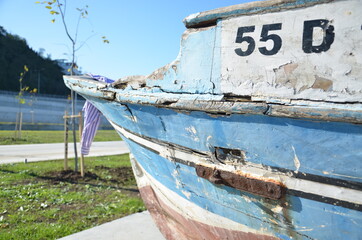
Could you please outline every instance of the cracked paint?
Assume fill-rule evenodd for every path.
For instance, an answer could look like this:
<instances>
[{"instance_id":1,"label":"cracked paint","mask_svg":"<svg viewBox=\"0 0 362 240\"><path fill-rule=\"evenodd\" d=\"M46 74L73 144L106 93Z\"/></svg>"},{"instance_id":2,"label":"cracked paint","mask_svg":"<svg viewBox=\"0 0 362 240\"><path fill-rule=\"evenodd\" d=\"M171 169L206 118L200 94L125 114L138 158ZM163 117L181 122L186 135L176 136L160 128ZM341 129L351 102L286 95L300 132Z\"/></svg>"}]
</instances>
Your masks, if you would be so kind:
<instances>
[{"instance_id":1,"label":"cracked paint","mask_svg":"<svg viewBox=\"0 0 362 240\"><path fill-rule=\"evenodd\" d=\"M292 12L274 13L252 16L241 16L221 21L222 30L221 57L221 92L236 95L248 95L258 99L277 102L281 99L306 99L315 101L352 102L362 102L362 83L361 79L362 51L360 22L359 18L360 0L336 2L315 8L297 9ZM280 23L280 28L268 32L268 36L272 34L277 37L265 43L259 40L261 36L261 30L270 24ZM238 48L245 52L247 45L245 38L250 38L255 44L255 49L244 56L237 55L233 50ZM273 55L263 55L259 49L266 46L269 51L273 46L279 38L282 47ZM242 30L241 44L236 41L238 28ZM322 47L311 47L311 52L301 47L306 45ZM311 31L311 39L303 40ZM244 26L253 26L253 28L246 31ZM334 38L328 42L327 38Z\"/></svg>"},{"instance_id":2,"label":"cracked paint","mask_svg":"<svg viewBox=\"0 0 362 240\"><path fill-rule=\"evenodd\" d=\"M89 90L89 96L117 101L113 105L123 105L123 119L118 124L131 131L119 130L128 137L138 159L148 169L143 176L136 172L136 176L149 179L152 184L143 189L159 208L164 199L172 209L179 208L181 215L187 211L188 220L197 217L204 218L199 209L195 212L187 204L196 200L203 213L219 210L217 217L223 214L240 221L240 212L261 222L256 224L247 220L256 232L270 232L293 238L310 238L315 231L314 215L321 214L323 220L336 215L343 202L351 203L358 202L360 198L354 198L355 190L323 183L309 179L311 173L303 173L306 169L314 174L322 172L319 168L313 168L317 163L307 158L309 146L301 145L299 140L308 135L308 142L313 142L315 138L328 136L326 126L331 123L322 121L339 121L351 123L361 123L361 42L356 33L356 26L353 22L359 5L346 11L345 1L335 1L331 10L328 6L322 11L317 11L313 8L296 9L293 13L266 13L258 16L234 17L213 22L214 26L187 30L182 37L181 50L175 61L146 76L134 76L123 78L112 85L95 85L89 81L83 90L81 84L74 84L75 88L85 92ZM311 46L325 44L325 29L339 36L327 49L319 46L310 53L302 47L303 25L307 19L313 21L321 13L326 19L318 20L323 26L309 33L312 37ZM240 55L248 46L241 47L236 41L238 29L246 26L255 26L255 30L241 33L255 40L255 49L246 57ZM268 137L279 143L285 142L283 151L271 150L270 155L265 155L265 149L275 149ZM261 41L272 34L282 39L279 53L269 54L276 45L277 38ZM233 161L219 161L215 149L231 154ZM316 134L312 137L310 126L321 123L324 128L322 134ZM223 222L230 231L230 222L207 216L205 223L209 224L210 219L218 225ZM349 209L341 214L343 220L358 216L352 214L357 207ZM171 115L177 119L177 129L165 119ZM327 171L322 171L326 175L334 175L332 166L327 164ZM323 235L335 230L328 223ZM315 159L322 162L329 156L316 155ZM236 141L219 144L221 138L231 139ZM315 200L324 205L323 209L314 207ZM277 167L287 167L287 172L278 172ZM240 136L232 135L235 129L241 129ZM341 136L338 131L326 140ZM341 48L341 37L348 47ZM306 196L291 195L293 190ZM141 115L145 112L159 114L163 117L150 114ZM297 132L304 123L303 134ZM240 54L231 58L229 54L236 54L235 49ZM265 35L265 26L272 26ZM271 125L274 130L284 129L268 133ZM349 4L360 3L355 0L349 0ZM202 115L203 121L193 121ZM170 211L165 217L170 217L175 212ZM260 141L263 136L268 136L266 141ZM350 228L357 224L351 220ZM191 172L195 167L197 176ZM152 156L152 165L147 162ZM145 161L146 153L151 157ZM177 231L173 224L171 231ZM341 11L346 17L341 19ZM338 26L340 22L345 28ZM238 224L236 230L241 230ZM302 170L300 158L303 162ZM283 0L278 3L287 3Z\"/></svg>"},{"instance_id":3,"label":"cracked paint","mask_svg":"<svg viewBox=\"0 0 362 240\"><path fill-rule=\"evenodd\" d=\"M295 150L294 146L292 146L293 151L294 155L294 159L293 157L295 168L296 168L295 171L297 174L301 165Z\"/></svg>"}]
</instances>

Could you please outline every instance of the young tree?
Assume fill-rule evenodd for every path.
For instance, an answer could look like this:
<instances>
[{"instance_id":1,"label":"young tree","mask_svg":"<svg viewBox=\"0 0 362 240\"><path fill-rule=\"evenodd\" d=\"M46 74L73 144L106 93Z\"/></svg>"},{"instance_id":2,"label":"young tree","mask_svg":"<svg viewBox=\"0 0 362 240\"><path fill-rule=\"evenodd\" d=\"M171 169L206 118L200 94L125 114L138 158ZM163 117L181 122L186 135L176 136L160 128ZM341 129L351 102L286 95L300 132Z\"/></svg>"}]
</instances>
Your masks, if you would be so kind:
<instances>
[{"instance_id":1,"label":"young tree","mask_svg":"<svg viewBox=\"0 0 362 240\"><path fill-rule=\"evenodd\" d=\"M35 2L39 4L44 4L46 9L48 9L50 14L55 17L56 16L60 16L66 35L69 40L71 44L71 65L68 71L70 75L74 75L74 71L77 67L76 60L76 53L79 49L83 47L86 42L90 37L84 41L79 43L78 36L81 19L87 18L88 14L88 4L81 8L76 8L78 15L78 19L76 24L74 33L72 35L70 31L70 26L67 22L67 16L66 18L67 8L67 0L53 0L49 1L45 1L39 2ZM72 129L74 142L75 164L75 171L78 171L78 158L76 142L75 118L72 117ZM76 93L71 89L71 110L73 117L75 114L75 105ZM104 35L101 40L105 43L109 43L109 41ZM57 20L54 18L50 21L54 23Z\"/></svg>"},{"instance_id":2,"label":"young tree","mask_svg":"<svg viewBox=\"0 0 362 240\"><path fill-rule=\"evenodd\" d=\"M23 80L25 76L29 70L27 66L28 65L24 65L23 70L20 74L19 83L19 91L17 96L16 97L17 101L18 100L19 105L19 109L16 120L15 134L15 138L21 139L22 123L22 115L23 117L22 110L22 105L26 103L26 101L24 97L24 93L27 92L31 93L29 94L34 94L38 91L37 90L36 88L32 89L31 90L29 86L23 86ZM29 103L32 104L32 101Z\"/></svg>"}]
</instances>

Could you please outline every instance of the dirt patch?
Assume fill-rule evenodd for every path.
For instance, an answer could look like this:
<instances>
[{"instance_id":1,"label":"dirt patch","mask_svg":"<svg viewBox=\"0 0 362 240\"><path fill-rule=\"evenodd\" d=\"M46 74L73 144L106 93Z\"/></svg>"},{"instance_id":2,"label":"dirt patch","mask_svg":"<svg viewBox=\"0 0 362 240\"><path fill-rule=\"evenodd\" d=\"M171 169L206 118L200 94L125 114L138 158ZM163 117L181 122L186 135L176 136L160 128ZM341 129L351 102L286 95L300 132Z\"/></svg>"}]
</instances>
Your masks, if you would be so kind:
<instances>
[{"instance_id":1,"label":"dirt patch","mask_svg":"<svg viewBox=\"0 0 362 240\"><path fill-rule=\"evenodd\" d=\"M112 168L104 166L96 166L90 171L85 171L84 177L81 176L80 172L76 172L72 170L68 170L54 171L48 172L43 176L35 176L42 179L50 180L52 184L58 184L59 182L82 183L110 183L116 185L122 185L122 186L131 184L132 185L136 184L134 176L131 167L114 167Z\"/></svg>"},{"instance_id":2,"label":"dirt patch","mask_svg":"<svg viewBox=\"0 0 362 240\"><path fill-rule=\"evenodd\" d=\"M78 182L79 180L87 182L88 181L90 181L100 179L100 178L97 174L90 172L85 172L85 176L83 178L80 173L81 172L76 172L72 170L63 170L61 171L55 172L51 172L49 175L51 176L53 181L67 181Z\"/></svg>"},{"instance_id":3,"label":"dirt patch","mask_svg":"<svg viewBox=\"0 0 362 240\"><path fill-rule=\"evenodd\" d=\"M131 167L116 167L96 166L88 170L90 171L85 171L85 175L83 178L80 173L72 170L63 170L46 172L46 173L42 175L38 175L33 173L28 174L32 176L39 180L45 180L45 183L51 185L57 185L63 183L70 183L76 187L82 188L82 186L86 185L103 188L125 191L128 195L133 196L139 197L139 191Z\"/></svg>"},{"instance_id":4,"label":"dirt patch","mask_svg":"<svg viewBox=\"0 0 362 240\"><path fill-rule=\"evenodd\" d=\"M131 167L121 167L111 168L104 166L96 166L95 169L96 171L103 170L101 171L105 171L108 173L109 181L115 183L125 183L135 179Z\"/></svg>"}]
</instances>

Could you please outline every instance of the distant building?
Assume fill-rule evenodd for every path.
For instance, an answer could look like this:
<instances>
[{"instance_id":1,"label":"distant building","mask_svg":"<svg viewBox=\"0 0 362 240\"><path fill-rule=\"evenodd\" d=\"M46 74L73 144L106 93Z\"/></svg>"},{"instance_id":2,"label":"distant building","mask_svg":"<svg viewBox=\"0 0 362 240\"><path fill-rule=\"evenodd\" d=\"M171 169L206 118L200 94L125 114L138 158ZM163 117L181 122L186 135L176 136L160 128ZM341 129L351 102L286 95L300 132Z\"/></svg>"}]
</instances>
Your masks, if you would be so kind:
<instances>
[{"instance_id":1,"label":"distant building","mask_svg":"<svg viewBox=\"0 0 362 240\"><path fill-rule=\"evenodd\" d=\"M70 71L71 65L72 63L67 61L66 59L57 59L55 60L62 69L62 72L66 75L70 75ZM78 64L75 64L75 68L73 69L74 75L82 75L82 74L77 65Z\"/></svg>"},{"instance_id":2,"label":"distant building","mask_svg":"<svg viewBox=\"0 0 362 240\"><path fill-rule=\"evenodd\" d=\"M42 56L40 57L45 58L45 49L43 48L39 48L38 54L40 55L38 56Z\"/></svg>"}]
</instances>

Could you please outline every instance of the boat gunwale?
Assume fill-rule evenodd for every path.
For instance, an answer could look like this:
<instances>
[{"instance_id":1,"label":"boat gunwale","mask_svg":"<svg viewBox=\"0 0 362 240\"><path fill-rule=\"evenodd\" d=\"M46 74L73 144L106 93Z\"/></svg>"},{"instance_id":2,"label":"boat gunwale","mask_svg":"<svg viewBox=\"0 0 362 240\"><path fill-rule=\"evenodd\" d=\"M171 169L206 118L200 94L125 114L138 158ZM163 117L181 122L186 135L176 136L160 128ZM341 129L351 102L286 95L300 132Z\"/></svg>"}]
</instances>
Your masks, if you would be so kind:
<instances>
[{"instance_id":1,"label":"boat gunwale","mask_svg":"<svg viewBox=\"0 0 362 240\"><path fill-rule=\"evenodd\" d=\"M272 0L268 1L260 1L250 2L229 6L201 12L190 15L183 20L183 22L186 28L198 28L216 25L219 20L226 19L233 17L266 13L277 12L294 9L310 7L319 4L327 3L332 2L337 0Z\"/></svg>"},{"instance_id":2,"label":"boat gunwale","mask_svg":"<svg viewBox=\"0 0 362 240\"><path fill-rule=\"evenodd\" d=\"M264 115L272 117L282 117L298 119L304 119L316 121L321 121L342 122L356 124L362 124L362 103L345 103L307 100L303 99L299 100L290 99L278 102L255 100L249 97L230 97L225 95L201 94L159 92L149 92L137 90L131 90L115 89L109 84L97 81L87 76L64 76L64 80L67 86L80 94L115 102L132 104L147 105L164 108L169 108L178 111L201 111L213 115L250 114Z\"/></svg>"}]
</instances>

